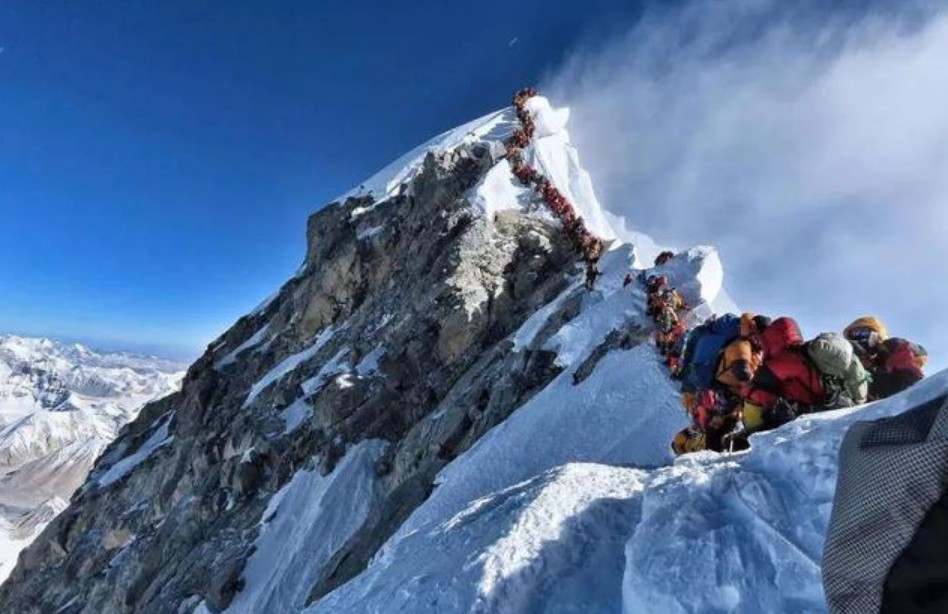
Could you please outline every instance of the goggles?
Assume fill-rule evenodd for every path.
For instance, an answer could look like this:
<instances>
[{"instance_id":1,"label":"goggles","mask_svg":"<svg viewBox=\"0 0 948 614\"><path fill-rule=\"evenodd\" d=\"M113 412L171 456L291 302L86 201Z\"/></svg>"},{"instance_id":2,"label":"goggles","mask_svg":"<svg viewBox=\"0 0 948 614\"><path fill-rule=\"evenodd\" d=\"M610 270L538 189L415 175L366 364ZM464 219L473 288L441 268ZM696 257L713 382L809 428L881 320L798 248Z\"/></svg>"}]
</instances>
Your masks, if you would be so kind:
<instances>
[{"instance_id":1,"label":"goggles","mask_svg":"<svg viewBox=\"0 0 948 614\"><path fill-rule=\"evenodd\" d=\"M858 354L872 354L880 343L880 337L877 331L863 327L859 327L848 332L847 338L851 343Z\"/></svg>"},{"instance_id":2,"label":"goggles","mask_svg":"<svg viewBox=\"0 0 948 614\"><path fill-rule=\"evenodd\" d=\"M867 327L858 327L847 331L847 339L852 341L865 342L870 341L874 336L878 337L877 332Z\"/></svg>"}]
</instances>

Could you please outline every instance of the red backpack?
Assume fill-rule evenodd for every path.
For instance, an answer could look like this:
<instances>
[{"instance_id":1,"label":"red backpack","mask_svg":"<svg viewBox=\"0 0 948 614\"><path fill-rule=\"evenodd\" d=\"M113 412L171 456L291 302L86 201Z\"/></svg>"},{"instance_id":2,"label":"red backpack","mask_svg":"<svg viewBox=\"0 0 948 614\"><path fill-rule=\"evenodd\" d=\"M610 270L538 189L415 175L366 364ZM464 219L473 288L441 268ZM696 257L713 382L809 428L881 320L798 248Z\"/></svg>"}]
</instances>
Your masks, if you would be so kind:
<instances>
[{"instance_id":1,"label":"red backpack","mask_svg":"<svg viewBox=\"0 0 948 614\"><path fill-rule=\"evenodd\" d=\"M764 358L766 360L783 353L790 347L803 345L804 340L797 322L790 317L779 317L761 332L760 337Z\"/></svg>"},{"instance_id":2,"label":"red backpack","mask_svg":"<svg viewBox=\"0 0 948 614\"><path fill-rule=\"evenodd\" d=\"M922 357L927 358L927 354L924 349L905 339L897 338L891 338L882 343L886 352L885 356L884 367L887 372L902 371L907 371L917 374L920 378L924 376L919 363L924 364Z\"/></svg>"},{"instance_id":3,"label":"red backpack","mask_svg":"<svg viewBox=\"0 0 948 614\"><path fill-rule=\"evenodd\" d=\"M811 362L802 349L804 340L798 324L791 318L782 317L775 320L761 332L760 337L764 360L762 369L770 373L780 383L776 390L768 386L764 390L760 386L761 380L766 378L756 377L751 386L750 399L761 405L769 405L778 397L809 406L821 403L824 395L820 372Z\"/></svg>"},{"instance_id":4,"label":"red backpack","mask_svg":"<svg viewBox=\"0 0 948 614\"><path fill-rule=\"evenodd\" d=\"M781 383L781 390L779 395L789 400L810 406L822 404L824 395L824 389L820 372L801 351L787 351L764 363Z\"/></svg>"}]
</instances>

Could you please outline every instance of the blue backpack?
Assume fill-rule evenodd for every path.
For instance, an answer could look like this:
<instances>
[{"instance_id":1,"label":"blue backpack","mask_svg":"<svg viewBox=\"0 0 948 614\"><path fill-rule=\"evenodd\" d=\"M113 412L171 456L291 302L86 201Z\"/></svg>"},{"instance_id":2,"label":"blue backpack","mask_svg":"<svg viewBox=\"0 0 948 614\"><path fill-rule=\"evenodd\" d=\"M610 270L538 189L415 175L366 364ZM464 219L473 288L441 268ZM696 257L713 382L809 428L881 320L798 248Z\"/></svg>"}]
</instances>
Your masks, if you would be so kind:
<instances>
[{"instance_id":1,"label":"blue backpack","mask_svg":"<svg viewBox=\"0 0 948 614\"><path fill-rule=\"evenodd\" d=\"M719 355L726 346L740 336L740 318L733 314L725 314L720 317L714 318L695 328L689 335L682 361L682 375L683 389L687 392L691 392L710 389L713 383Z\"/></svg>"}]
</instances>

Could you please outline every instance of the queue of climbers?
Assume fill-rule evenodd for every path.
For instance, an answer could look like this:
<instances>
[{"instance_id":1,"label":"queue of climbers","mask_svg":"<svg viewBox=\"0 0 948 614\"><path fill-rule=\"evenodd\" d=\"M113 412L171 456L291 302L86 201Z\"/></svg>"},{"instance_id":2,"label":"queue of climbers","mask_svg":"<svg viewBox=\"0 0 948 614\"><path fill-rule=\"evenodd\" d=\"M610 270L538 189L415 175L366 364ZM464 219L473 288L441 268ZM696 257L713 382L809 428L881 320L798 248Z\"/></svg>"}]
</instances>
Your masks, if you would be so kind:
<instances>
[{"instance_id":1,"label":"queue of climbers","mask_svg":"<svg viewBox=\"0 0 948 614\"><path fill-rule=\"evenodd\" d=\"M701 450L732 451L746 448L750 433L772 429L805 414L853 406L890 396L922 380L927 354L924 348L907 340L890 337L884 323L872 316L858 318L840 334L825 332L806 342L796 321L788 317L771 318L751 313L715 316L692 328L688 326L690 308L664 275L646 276L643 270L637 279L645 288L647 298L646 311L655 324L655 343L672 376L681 382L683 404L691 423L673 439L672 448L677 455ZM605 249L605 242L591 233L571 202L544 176L526 162L522 150L530 145L537 128L526 103L538 93L530 86L515 93L513 103L520 126L506 142L506 156L518 181L536 190L586 263L586 288L592 290L599 275L598 262ZM663 266L676 256L672 251L663 251L654 259L655 267ZM637 253L634 246L630 254L630 270L636 269ZM629 272L623 283L624 287L636 280Z\"/></svg>"},{"instance_id":2,"label":"queue of climbers","mask_svg":"<svg viewBox=\"0 0 948 614\"><path fill-rule=\"evenodd\" d=\"M674 437L672 449L678 455L707 449L719 452L746 449L749 434L777 427L805 414L853 406L894 395L921 380L928 355L923 347L908 340L890 337L884 324L878 318L867 316L855 320L841 333L823 333L806 342L796 321L788 317L771 318L751 313L714 316L688 332L683 324L689 308L664 274L643 278L647 297L647 312L655 324L655 343L673 377L681 382L682 401L691 423ZM655 262L662 265L671 258L664 252Z\"/></svg>"},{"instance_id":3,"label":"queue of climbers","mask_svg":"<svg viewBox=\"0 0 948 614\"><path fill-rule=\"evenodd\" d=\"M535 122L526 105L528 100L538 94L535 88L529 87L514 93L513 103L520 126L506 142L506 156L512 167L512 172L523 185L533 188L542 198L547 207L560 222L564 234L569 237L586 264L586 287L592 291L596 280L601 274L598 268L598 262L604 250L605 245L602 239L594 235L587 229L582 217L578 215L574 206L552 183L549 179L527 163L522 152L530 143L536 131Z\"/></svg>"}]
</instances>

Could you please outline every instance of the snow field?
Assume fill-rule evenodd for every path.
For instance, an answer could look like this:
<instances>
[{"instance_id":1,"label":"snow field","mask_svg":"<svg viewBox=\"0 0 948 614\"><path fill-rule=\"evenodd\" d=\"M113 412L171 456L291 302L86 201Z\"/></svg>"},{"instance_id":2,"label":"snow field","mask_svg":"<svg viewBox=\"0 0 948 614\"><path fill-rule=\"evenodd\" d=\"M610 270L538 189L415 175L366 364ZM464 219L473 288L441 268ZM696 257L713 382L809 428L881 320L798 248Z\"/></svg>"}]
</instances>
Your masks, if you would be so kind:
<instances>
[{"instance_id":1,"label":"snow field","mask_svg":"<svg viewBox=\"0 0 948 614\"><path fill-rule=\"evenodd\" d=\"M297 612L302 608L324 565L362 524L381 496L381 487L373 466L388 444L377 440L366 440L349 449L332 473L322 477L317 468L300 470L271 500L262 520L264 526L255 544L256 548L248 561L243 574L246 584L225 612L232 613L269 612Z\"/></svg>"},{"instance_id":2,"label":"snow field","mask_svg":"<svg viewBox=\"0 0 948 614\"><path fill-rule=\"evenodd\" d=\"M568 464L474 501L460 512L406 535L388 556L376 562L359 578L340 588L303 612L310 614L351 611L432 613L453 612L491 613L506 612L617 612L621 606L622 542L615 539L630 530L635 504L632 498L641 487L642 471L598 465Z\"/></svg>"}]
</instances>

